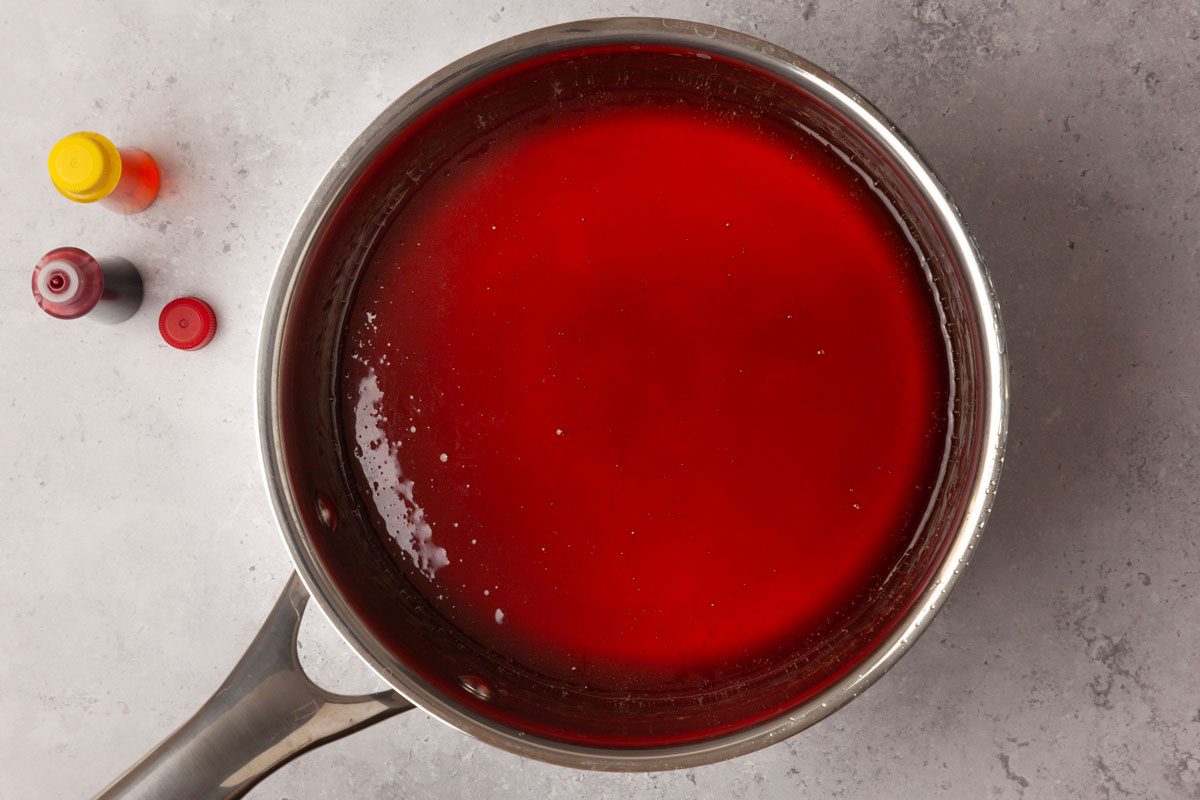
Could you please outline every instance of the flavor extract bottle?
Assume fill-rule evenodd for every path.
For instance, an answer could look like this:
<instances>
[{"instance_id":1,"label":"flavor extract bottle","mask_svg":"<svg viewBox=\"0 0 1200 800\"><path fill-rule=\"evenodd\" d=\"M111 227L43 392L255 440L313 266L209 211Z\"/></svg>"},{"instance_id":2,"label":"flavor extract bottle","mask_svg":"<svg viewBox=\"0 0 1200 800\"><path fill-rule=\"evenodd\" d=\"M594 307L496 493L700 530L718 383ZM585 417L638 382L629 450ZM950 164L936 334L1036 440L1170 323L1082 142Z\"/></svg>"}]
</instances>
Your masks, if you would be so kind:
<instances>
[{"instance_id":1,"label":"flavor extract bottle","mask_svg":"<svg viewBox=\"0 0 1200 800\"><path fill-rule=\"evenodd\" d=\"M136 268L126 259L114 257L97 259L85 251L74 247L61 247L46 253L37 263L33 271L32 288L35 301L47 314L60 319L74 319L85 316L103 323L118 323L130 318L140 307L143 295L142 280Z\"/></svg>"},{"instance_id":2,"label":"flavor extract bottle","mask_svg":"<svg viewBox=\"0 0 1200 800\"><path fill-rule=\"evenodd\" d=\"M65 137L54 145L49 154L48 166L52 182L62 195L76 202L85 203L97 202L116 213L130 214L144 210L155 201L160 187L160 175L156 163L149 154L137 148L118 148L104 136L93 132L78 132Z\"/></svg>"}]
</instances>

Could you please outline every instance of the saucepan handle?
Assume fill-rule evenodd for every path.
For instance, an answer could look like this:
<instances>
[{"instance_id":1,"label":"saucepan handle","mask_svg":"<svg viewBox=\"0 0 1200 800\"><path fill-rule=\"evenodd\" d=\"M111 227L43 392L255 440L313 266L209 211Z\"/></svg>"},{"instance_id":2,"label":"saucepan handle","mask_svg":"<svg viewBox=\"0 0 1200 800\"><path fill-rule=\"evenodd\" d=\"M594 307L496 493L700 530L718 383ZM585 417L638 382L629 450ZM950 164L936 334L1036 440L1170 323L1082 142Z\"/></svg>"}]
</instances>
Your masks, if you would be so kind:
<instances>
[{"instance_id":1,"label":"saucepan handle","mask_svg":"<svg viewBox=\"0 0 1200 800\"><path fill-rule=\"evenodd\" d=\"M263 777L299 754L413 707L399 694L390 690L359 696L339 696L319 688L306 676L298 660L297 639L301 619L310 595L293 572L283 592L239 663L204 706L188 721L97 796L97 800L161 800L168 797L183 800L213 800L242 797Z\"/></svg>"}]
</instances>

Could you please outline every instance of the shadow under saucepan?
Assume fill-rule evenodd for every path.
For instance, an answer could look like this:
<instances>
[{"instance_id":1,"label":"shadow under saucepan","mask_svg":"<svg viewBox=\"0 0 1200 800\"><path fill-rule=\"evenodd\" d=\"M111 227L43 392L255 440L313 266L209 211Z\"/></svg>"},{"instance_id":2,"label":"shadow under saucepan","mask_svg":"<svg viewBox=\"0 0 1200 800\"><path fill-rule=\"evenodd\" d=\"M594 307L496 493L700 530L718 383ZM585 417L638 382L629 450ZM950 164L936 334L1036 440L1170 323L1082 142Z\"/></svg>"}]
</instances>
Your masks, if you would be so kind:
<instances>
[{"instance_id":1,"label":"shadow under saucepan","mask_svg":"<svg viewBox=\"0 0 1200 800\"><path fill-rule=\"evenodd\" d=\"M1131 178L1130 154L1124 144L1086 126L1052 84L1033 88L1015 104L929 149L937 154L935 167L948 181L992 274L1004 321L1010 364L1010 427L1007 453L996 505L977 555L951 606L955 619L971 617L999 651L1012 649L1032 659L1030 630L1014 622L1061 622L1056 616L1088 580L1081 572L1107 557L1123 554L1125 542L1112 543L1107 522L1146 510L1144 458L1155 444L1148 440L1155 389L1143 377L1142 369L1167 354L1172 345L1150 321L1162 296L1172 291L1162 280L1185 275L1153 272L1152 263L1168 259L1172 244L1145 225L1145 186Z\"/></svg>"},{"instance_id":2,"label":"shadow under saucepan","mask_svg":"<svg viewBox=\"0 0 1200 800\"><path fill-rule=\"evenodd\" d=\"M897 785L927 784L929 791L990 783L1001 794L1022 792L1041 777L1066 785L1124 786L1152 797L1184 780L1173 765L1189 763L1181 732L1188 721L1168 696L1179 658L1153 652L1177 637L1163 621L1162 597L1184 598L1178 585L1151 586L1151 573L1178 573L1169 553L1187 550L1179 503L1199 476L1193 453L1200 444L1183 356L1193 345L1197 286L1173 204L1185 196L1168 109L1139 96L1144 82L1134 73L1108 76L1121 94L1118 103L1082 76L1086 66L1046 72L1029 65L1019 71L994 71L990 83L978 76L951 105L955 117L910 112L897 118L942 176L971 228L993 278L1004 321L1010 362L1011 430L996 505L970 569L925 637L872 692L789 747L803 764L825 764L850 751L875 746L930 770L904 770ZM914 105L932 113L936 102L913 93Z\"/></svg>"}]
</instances>

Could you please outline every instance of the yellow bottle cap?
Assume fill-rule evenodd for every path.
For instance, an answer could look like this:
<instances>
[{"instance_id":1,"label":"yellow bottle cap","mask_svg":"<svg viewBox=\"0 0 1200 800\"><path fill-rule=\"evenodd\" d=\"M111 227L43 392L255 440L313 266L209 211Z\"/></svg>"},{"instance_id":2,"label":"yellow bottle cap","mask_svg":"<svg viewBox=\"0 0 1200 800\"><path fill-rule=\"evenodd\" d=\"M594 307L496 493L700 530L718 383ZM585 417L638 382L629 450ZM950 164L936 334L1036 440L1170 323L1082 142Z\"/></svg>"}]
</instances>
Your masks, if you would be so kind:
<instances>
[{"instance_id":1,"label":"yellow bottle cap","mask_svg":"<svg viewBox=\"0 0 1200 800\"><path fill-rule=\"evenodd\" d=\"M92 132L78 132L65 137L54 145L49 154L48 165L52 181L60 193L73 201L87 203L101 200L112 192L119 181L121 173L121 161L119 151L113 143L102 135Z\"/></svg>"}]
</instances>

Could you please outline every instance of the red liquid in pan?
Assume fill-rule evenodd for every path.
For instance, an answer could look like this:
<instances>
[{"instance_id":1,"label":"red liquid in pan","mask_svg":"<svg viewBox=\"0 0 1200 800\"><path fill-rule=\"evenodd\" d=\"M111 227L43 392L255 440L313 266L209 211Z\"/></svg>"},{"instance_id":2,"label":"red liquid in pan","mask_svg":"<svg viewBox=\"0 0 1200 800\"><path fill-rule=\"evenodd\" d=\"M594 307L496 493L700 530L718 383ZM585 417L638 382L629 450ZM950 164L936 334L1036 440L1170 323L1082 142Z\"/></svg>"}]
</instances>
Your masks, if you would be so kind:
<instances>
[{"instance_id":1,"label":"red liquid in pan","mask_svg":"<svg viewBox=\"0 0 1200 800\"><path fill-rule=\"evenodd\" d=\"M365 503L398 563L437 610L475 640L541 674L596 687L648 689L696 684L795 650L877 586L911 542L928 503L946 446L947 352L930 287L904 231L872 188L833 151L800 130L771 127L748 117L646 98L617 105L600 102L529 125L512 121L423 181L383 235L358 291L345 340L339 400Z\"/></svg>"}]
</instances>

